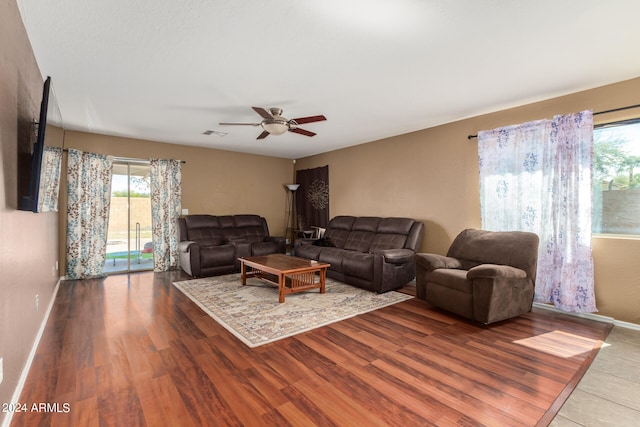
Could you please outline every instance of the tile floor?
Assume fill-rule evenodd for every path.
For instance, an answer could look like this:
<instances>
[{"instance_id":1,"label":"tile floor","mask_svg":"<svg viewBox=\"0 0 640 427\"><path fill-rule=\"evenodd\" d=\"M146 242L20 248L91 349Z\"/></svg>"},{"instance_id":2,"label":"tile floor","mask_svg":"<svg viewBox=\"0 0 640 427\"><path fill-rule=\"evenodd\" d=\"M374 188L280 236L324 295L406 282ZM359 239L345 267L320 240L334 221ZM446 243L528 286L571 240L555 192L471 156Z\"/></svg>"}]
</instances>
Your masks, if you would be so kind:
<instances>
[{"instance_id":1,"label":"tile floor","mask_svg":"<svg viewBox=\"0 0 640 427\"><path fill-rule=\"evenodd\" d=\"M640 330L615 326L589 369L573 392L550 424L551 427L601 426L640 426Z\"/></svg>"}]
</instances>

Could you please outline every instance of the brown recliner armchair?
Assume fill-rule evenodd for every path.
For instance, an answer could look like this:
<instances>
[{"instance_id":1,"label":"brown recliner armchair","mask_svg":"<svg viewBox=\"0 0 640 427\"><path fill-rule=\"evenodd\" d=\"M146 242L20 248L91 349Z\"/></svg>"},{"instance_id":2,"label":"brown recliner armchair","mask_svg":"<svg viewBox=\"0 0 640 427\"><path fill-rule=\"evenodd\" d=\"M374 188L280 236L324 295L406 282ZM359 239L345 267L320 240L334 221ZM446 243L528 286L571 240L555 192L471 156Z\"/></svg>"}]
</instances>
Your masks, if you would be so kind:
<instances>
[{"instance_id":1,"label":"brown recliner armchair","mask_svg":"<svg viewBox=\"0 0 640 427\"><path fill-rule=\"evenodd\" d=\"M466 229L459 234L453 242L446 256L422 253L416 254L416 296L446 310L475 321L488 324L518 316L531 311L534 295L539 239L535 233L514 231L508 232L494 232L482 230Z\"/></svg>"}]
</instances>

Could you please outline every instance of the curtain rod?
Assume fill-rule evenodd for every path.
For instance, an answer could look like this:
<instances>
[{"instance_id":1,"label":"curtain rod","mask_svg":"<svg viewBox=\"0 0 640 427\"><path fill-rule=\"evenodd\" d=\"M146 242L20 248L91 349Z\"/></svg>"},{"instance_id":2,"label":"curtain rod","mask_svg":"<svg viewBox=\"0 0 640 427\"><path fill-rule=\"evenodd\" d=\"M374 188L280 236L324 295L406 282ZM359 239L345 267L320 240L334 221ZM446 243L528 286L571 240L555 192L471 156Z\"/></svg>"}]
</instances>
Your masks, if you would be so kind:
<instances>
[{"instance_id":1,"label":"curtain rod","mask_svg":"<svg viewBox=\"0 0 640 427\"><path fill-rule=\"evenodd\" d=\"M127 161L132 160L130 161L143 160L149 160L147 159L135 159L131 158L131 159L116 157L118 156L114 156L115 158L120 160L123 161ZM62 152L68 152L69 149L65 148L63 148ZM186 161L182 160L180 160L181 164L186 164Z\"/></svg>"},{"instance_id":2,"label":"curtain rod","mask_svg":"<svg viewBox=\"0 0 640 427\"><path fill-rule=\"evenodd\" d=\"M637 105L634 105L623 107L607 110L593 113L594 116L597 115L603 114L620 111L636 108L640 107L640 104L635 104ZM477 138L477 134L473 135L468 135L468 140L472 139Z\"/></svg>"}]
</instances>

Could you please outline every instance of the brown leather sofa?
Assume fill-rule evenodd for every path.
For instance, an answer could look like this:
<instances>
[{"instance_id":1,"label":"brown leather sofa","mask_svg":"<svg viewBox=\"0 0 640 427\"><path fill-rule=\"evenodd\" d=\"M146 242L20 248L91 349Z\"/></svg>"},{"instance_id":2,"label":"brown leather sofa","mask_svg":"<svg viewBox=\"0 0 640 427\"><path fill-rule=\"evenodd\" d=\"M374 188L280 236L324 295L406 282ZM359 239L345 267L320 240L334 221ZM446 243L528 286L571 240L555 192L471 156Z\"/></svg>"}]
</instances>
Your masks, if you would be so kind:
<instances>
[{"instance_id":1,"label":"brown leather sofa","mask_svg":"<svg viewBox=\"0 0 640 427\"><path fill-rule=\"evenodd\" d=\"M539 240L538 236L533 233L516 231L506 232L495 232L482 230L466 229L457 236L451 245L446 256L435 254L425 254L421 253L416 255L416 296L446 310L475 321L488 324L514 317L531 311L534 296Z\"/></svg>"},{"instance_id":2,"label":"brown leather sofa","mask_svg":"<svg viewBox=\"0 0 640 427\"><path fill-rule=\"evenodd\" d=\"M284 253L286 246L285 237L270 236L266 220L258 215L229 215L225 216L203 215L188 215L178 219L180 231L179 251L181 267L185 272L193 277L204 277L231 273L239 271L240 265L238 257L258 256L276 253Z\"/></svg>"},{"instance_id":3,"label":"brown leather sofa","mask_svg":"<svg viewBox=\"0 0 640 427\"><path fill-rule=\"evenodd\" d=\"M421 243L424 231L424 224L409 218L394 218L337 216L330 221L324 234L324 239L298 239L295 243L295 256L332 264L327 271L327 276L348 284L378 293L382 293L399 288L415 278L415 253Z\"/></svg>"}]
</instances>

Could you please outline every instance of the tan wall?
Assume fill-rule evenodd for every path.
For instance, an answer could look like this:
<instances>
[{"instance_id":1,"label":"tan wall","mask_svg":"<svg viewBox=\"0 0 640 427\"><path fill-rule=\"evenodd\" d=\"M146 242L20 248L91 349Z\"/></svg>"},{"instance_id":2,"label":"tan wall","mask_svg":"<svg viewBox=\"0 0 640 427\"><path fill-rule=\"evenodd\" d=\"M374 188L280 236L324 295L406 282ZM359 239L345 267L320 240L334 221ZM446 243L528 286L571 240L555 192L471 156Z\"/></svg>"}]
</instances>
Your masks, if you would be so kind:
<instances>
[{"instance_id":1,"label":"tan wall","mask_svg":"<svg viewBox=\"0 0 640 427\"><path fill-rule=\"evenodd\" d=\"M287 159L217 150L87 133L75 131L65 131L65 148L69 148L121 157L144 159L155 158L178 159L187 162L182 165L182 207L188 209L190 214L257 214L266 218L271 234L284 236L287 192L284 185L291 182L293 174L293 162ZM65 266L66 258L64 245L66 229L65 216L60 215L60 242L61 266ZM60 208L63 213L66 209L66 191L61 191ZM61 180L62 189L66 188L66 181L64 175Z\"/></svg>"},{"instance_id":2,"label":"tan wall","mask_svg":"<svg viewBox=\"0 0 640 427\"><path fill-rule=\"evenodd\" d=\"M0 403L10 403L54 291L58 276L54 266L58 256L57 214L53 213L36 214L17 210L18 202L18 145L20 141L28 146L34 139L31 129L31 121L38 118L40 101L42 96L43 80L34 57L15 0L4 1L0 3L0 218L0 355L3 359L3 381L0 387ZM3 410L0 415L0 425L7 415ZM36 294L39 300L38 309L35 303Z\"/></svg>"},{"instance_id":3,"label":"tan wall","mask_svg":"<svg viewBox=\"0 0 640 427\"><path fill-rule=\"evenodd\" d=\"M296 170L329 165L331 216L342 215L410 216L425 222L425 235L421 248L423 252L445 253L453 238L464 228L480 226L479 187L476 140L468 140L467 136L478 131L589 109L596 112L640 103L640 78L550 100L468 119L420 131L297 160ZM601 314L621 320L640 324L640 271L637 267L640 239L626 240L595 237L593 241L596 282L597 304ZM623 112L596 116L596 123L640 116L640 108Z\"/></svg>"}]
</instances>

